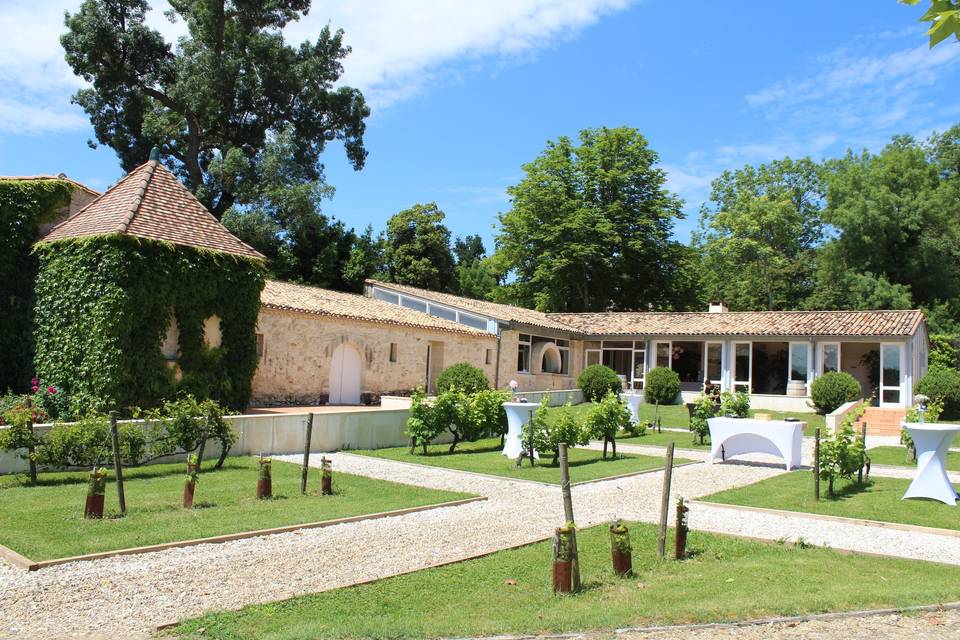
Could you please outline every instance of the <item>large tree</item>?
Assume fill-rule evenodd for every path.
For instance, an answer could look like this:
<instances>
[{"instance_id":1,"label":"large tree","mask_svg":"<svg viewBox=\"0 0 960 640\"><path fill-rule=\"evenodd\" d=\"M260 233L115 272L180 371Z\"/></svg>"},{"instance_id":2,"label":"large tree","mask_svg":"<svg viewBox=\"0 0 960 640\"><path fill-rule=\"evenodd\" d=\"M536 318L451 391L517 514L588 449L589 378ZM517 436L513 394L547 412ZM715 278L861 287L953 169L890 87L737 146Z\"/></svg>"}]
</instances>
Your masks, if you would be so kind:
<instances>
[{"instance_id":1,"label":"large tree","mask_svg":"<svg viewBox=\"0 0 960 640\"><path fill-rule=\"evenodd\" d=\"M695 243L703 253L702 275L705 292L710 299L725 301L736 310L791 309L799 305L813 289L814 253L823 238L821 211L823 188L820 167L809 159L794 160L786 158L756 167L749 166L733 171L726 171L713 182L710 202L702 207L699 232L695 235Z\"/></svg>"},{"instance_id":2,"label":"large tree","mask_svg":"<svg viewBox=\"0 0 960 640\"><path fill-rule=\"evenodd\" d=\"M847 154L844 158L829 162L828 185L824 220L839 233L819 254L816 292L811 303L836 307L906 306L912 293L912 303L930 308L943 306L960 295L960 128L956 127L921 144L909 136L898 136L879 153Z\"/></svg>"},{"instance_id":3,"label":"large tree","mask_svg":"<svg viewBox=\"0 0 960 640\"><path fill-rule=\"evenodd\" d=\"M366 155L362 140L369 109L358 89L336 84L342 73L342 61L351 49L343 44L343 33L324 27L315 42L304 42L295 48L285 42L281 29L307 12L311 0L272 0L268 2L247 2L239 0L169 0L171 19L181 19L189 31L174 47L144 21L149 7L146 0L85 0L76 13L66 15L67 32L60 39L73 72L93 85L78 91L72 99L88 113L98 142L114 149L126 171L147 159L151 147L158 146L163 160L219 219L234 203L245 204L259 194L266 142L285 130L291 138L292 160L302 182L322 181L321 155L328 141L340 140L354 169L362 169Z\"/></svg>"},{"instance_id":4,"label":"large tree","mask_svg":"<svg viewBox=\"0 0 960 640\"><path fill-rule=\"evenodd\" d=\"M454 293L458 290L454 260L450 247L451 233L444 223L445 213L433 203L415 205L394 215L388 220L384 245L385 271L392 282L434 290Z\"/></svg>"},{"instance_id":5,"label":"large tree","mask_svg":"<svg viewBox=\"0 0 960 640\"><path fill-rule=\"evenodd\" d=\"M921 16L920 20L930 22L930 27L928 31L930 47L932 48L944 40L952 36L960 42L960 0L930 0L930 4L926 12ZM921 0L899 0L902 4L915 5L920 4Z\"/></svg>"},{"instance_id":6,"label":"large tree","mask_svg":"<svg viewBox=\"0 0 960 640\"><path fill-rule=\"evenodd\" d=\"M676 248L670 238L673 221L681 216L679 199L665 189L665 173L657 166L659 158L636 128L623 127L582 130L577 143L565 136L549 142L538 158L523 167L525 178L508 189L513 207L499 216L501 227L496 239L495 266L510 282L496 292L501 300L550 311L587 311L613 309L641 309L679 305L670 284L675 271Z\"/></svg>"}]
</instances>

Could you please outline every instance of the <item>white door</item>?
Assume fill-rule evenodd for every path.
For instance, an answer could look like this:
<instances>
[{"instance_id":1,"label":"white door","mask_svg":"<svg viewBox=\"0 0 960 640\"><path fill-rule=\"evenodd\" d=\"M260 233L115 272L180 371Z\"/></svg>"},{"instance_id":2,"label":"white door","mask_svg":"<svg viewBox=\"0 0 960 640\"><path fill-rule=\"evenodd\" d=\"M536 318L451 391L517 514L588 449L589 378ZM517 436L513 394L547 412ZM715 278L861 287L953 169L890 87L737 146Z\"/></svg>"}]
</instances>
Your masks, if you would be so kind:
<instances>
[{"instance_id":1,"label":"white door","mask_svg":"<svg viewBox=\"0 0 960 640\"><path fill-rule=\"evenodd\" d=\"M898 343L882 343L880 351L881 355L880 370L880 407L895 407L903 405L902 382L903 360L903 352L902 345Z\"/></svg>"},{"instance_id":2,"label":"white door","mask_svg":"<svg viewBox=\"0 0 960 640\"><path fill-rule=\"evenodd\" d=\"M331 366L329 404L359 404L361 397L362 363L361 355L356 348L348 344L342 344L334 350Z\"/></svg>"}]
</instances>

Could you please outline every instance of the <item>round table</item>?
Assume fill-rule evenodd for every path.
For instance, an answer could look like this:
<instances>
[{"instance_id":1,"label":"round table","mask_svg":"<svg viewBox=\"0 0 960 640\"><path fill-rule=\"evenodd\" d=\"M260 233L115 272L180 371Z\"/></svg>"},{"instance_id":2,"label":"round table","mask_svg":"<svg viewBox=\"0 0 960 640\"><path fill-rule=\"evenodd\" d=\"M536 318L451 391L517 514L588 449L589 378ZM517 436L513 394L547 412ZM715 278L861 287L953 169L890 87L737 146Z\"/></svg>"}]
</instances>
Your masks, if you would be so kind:
<instances>
[{"instance_id":1,"label":"round table","mask_svg":"<svg viewBox=\"0 0 960 640\"><path fill-rule=\"evenodd\" d=\"M522 426L531 420L533 412L540 406L534 403L512 402L505 402L503 406L507 416L508 426L508 431L505 437L505 444L502 454L511 459L519 458L525 449L522 437ZM539 460L539 454L534 450L534 458Z\"/></svg>"},{"instance_id":2,"label":"round table","mask_svg":"<svg viewBox=\"0 0 960 640\"><path fill-rule=\"evenodd\" d=\"M960 425L933 423L905 423L904 426L913 441L917 458L917 469L915 477L902 498L927 498L937 500L955 507L958 495L950 481L946 468L947 452L956 434L960 432Z\"/></svg>"}]
</instances>

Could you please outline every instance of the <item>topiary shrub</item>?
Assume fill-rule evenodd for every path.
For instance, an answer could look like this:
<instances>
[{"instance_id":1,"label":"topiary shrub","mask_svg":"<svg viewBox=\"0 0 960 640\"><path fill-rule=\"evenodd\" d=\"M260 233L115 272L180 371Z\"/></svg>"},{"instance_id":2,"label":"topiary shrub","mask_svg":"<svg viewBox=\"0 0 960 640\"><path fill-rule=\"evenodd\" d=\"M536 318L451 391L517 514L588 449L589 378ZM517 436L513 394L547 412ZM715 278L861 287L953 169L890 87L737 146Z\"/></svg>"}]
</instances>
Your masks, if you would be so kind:
<instances>
[{"instance_id":1,"label":"topiary shrub","mask_svg":"<svg viewBox=\"0 0 960 640\"><path fill-rule=\"evenodd\" d=\"M943 402L943 413L945 418L954 418L960 415L960 371L938 365L932 365L926 374L916 384L916 392L927 396L932 400Z\"/></svg>"},{"instance_id":2,"label":"topiary shrub","mask_svg":"<svg viewBox=\"0 0 960 640\"><path fill-rule=\"evenodd\" d=\"M832 412L845 403L860 399L862 394L860 383L850 374L846 372L832 371L818 377L811 383L811 397L817 412L824 415Z\"/></svg>"},{"instance_id":3,"label":"topiary shrub","mask_svg":"<svg viewBox=\"0 0 960 640\"><path fill-rule=\"evenodd\" d=\"M679 375L674 371L665 367L656 367L647 372L644 383L644 399L647 404L674 404L680 392L680 382Z\"/></svg>"},{"instance_id":4,"label":"topiary shrub","mask_svg":"<svg viewBox=\"0 0 960 640\"><path fill-rule=\"evenodd\" d=\"M618 393L622 390L622 382L614 370L606 366L597 364L586 367L577 378L577 385L582 391L586 402L601 402L609 392Z\"/></svg>"},{"instance_id":5,"label":"topiary shrub","mask_svg":"<svg viewBox=\"0 0 960 640\"><path fill-rule=\"evenodd\" d=\"M436 381L437 394L454 389L458 389L468 394L491 388L489 382L483 371L477 367L466 362L462 362L449 366L441 372Z\"/></svg>"}]
</instances>

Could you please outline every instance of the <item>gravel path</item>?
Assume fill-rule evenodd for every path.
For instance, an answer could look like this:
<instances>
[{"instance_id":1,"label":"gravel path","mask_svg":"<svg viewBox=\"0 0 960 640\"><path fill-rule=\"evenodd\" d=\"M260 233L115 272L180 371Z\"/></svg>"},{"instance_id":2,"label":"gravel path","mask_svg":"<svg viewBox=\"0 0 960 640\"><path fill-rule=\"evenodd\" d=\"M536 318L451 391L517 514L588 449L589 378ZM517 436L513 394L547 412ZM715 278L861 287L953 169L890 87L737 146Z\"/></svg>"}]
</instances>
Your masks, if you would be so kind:
<instances>
[{"instance_id":1,"label":"gravel path","mask_svg":"<svg viewBox=\"0 0 960 640\"><path fill-rule=\"evenodd\" d=\"M342 453L331 454L335 471L488 496L488 501L389 518L225 543L63 565L28 574L0 562L0 637L146 637L153 626L217 609L233 609L249 604L273 601L450 562L547 537L562 519L560 488ZM874 529L699 506L690 512L692 528L775 539L802 537L817 544L868 551L888 550L909 557L942 559L945 554L960 563L960 539ZM616 517L653 522L658 518L662 473L652 473L573 487L574 512L581 527L601 523ZM675 469L673 494L690 499L782 474L780 465L733 462L722 464L695 464Z\"/></svg>"}]
</instances>

